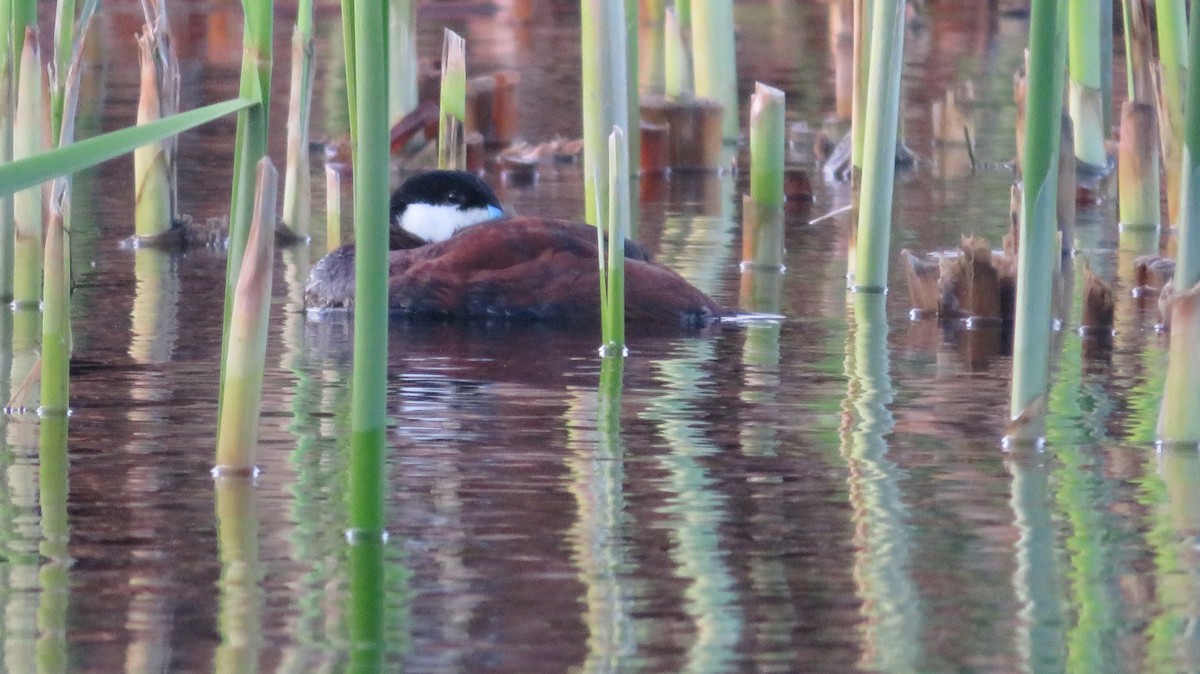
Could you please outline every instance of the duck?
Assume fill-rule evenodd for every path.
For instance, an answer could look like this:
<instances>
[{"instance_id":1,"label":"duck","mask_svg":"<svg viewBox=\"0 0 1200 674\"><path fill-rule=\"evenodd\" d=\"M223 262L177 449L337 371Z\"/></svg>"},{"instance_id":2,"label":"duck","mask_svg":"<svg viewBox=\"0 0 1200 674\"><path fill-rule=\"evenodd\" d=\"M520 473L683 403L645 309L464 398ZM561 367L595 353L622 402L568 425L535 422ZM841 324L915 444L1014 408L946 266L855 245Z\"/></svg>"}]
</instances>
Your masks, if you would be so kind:
<instances>
[{"instance_id":1,"label":"duck","mask_svg":"<svg viewBox=\"0 0 1200 674\"><path fill-rule=\"evenodd\" d=\"M587 224L533 216L513 216L505 214L493 189L477 175L464 171L438 170L420 173L406 180L393 194L390 201L389 254L389 310L392 315L416 319L536 321L569 324L598 324L600 319L597 229ZM626 324L635 328L640 325L702 330L730 313L674 271L654 261L646 248L628 239L624 243ZM354 246L350 244L331 251L313 266L305 286L305 301L309 312L354 308Z\"/></svg>"}]
</instances>

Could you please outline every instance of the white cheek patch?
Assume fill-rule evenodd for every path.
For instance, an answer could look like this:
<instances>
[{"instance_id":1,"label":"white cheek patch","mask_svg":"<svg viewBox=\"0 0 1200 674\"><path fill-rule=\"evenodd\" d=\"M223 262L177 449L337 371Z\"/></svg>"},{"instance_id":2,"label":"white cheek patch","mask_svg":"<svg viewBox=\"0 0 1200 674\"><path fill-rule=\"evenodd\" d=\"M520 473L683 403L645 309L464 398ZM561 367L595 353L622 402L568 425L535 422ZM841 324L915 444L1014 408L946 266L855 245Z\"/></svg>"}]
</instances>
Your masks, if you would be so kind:
<instances>
[{"instance_id":1,"label":"white cheek patch","mask_svg":"<svg viewBox=\"0 0 1200 674\"><path fill-rule=\"evenodd\" d=\"M460 228L495 218L494 207L486 207L461 210L454 206L414 203L406 207L399 223L403 229L428 242L436 242L448 239Z\"/></svg>"}]
</instances>

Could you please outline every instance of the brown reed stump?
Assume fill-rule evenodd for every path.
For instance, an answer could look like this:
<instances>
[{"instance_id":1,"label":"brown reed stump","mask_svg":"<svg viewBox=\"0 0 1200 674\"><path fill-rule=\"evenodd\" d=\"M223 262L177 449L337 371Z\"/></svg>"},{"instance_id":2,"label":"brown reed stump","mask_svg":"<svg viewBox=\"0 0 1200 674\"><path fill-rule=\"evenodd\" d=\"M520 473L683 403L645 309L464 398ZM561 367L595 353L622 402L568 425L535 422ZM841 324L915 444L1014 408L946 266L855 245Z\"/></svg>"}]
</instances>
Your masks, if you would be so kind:
<instances>
[{"instance_id":1,"label":"brown reed stump","mask_svg":"<svg viewBox=\"0 0 1200 674\"><path fill-rule=\"evenodd\" d=\"M1114 323L1115 305L1114 295L1110 286L1098 278L1092 271L1089 264L1085 263L1084 272L1084 298L1080 329L1081 334L1102 336L1107 335L1111 336Z\"/></svg>"},{"instance_id":2,"label":"brown reed stump","mask_svg":"<svg viewBox=\"0 0 1200 674\"><path fill-rule=\"evenodd\" d=\"M465 125L468 132L475 132L480 134L486 145L494 134L493 121L493 112L496 82L494 77L490 75L471 77L466 83L466 106Z\"/></svg>"},{"instance_id":3,"label":"brown reed stump","mask_svg":"<svg viewBox=\"0 0 1200 674\"><path fill-rule=\"evenodd\" d=\"M465 137L466 153L466 171L478 174L484 171L486 158L484 138L479 132L468 132Z\"/></svg>"},{"instance_id":4,"label":"brown reed stump","mask_svg":"<svg viewBox=\"0 0 1200 674\"><path fill-rule=\"evenodd\" d=\"M640 104L642 119L653 124L666 125L668 129L669 168L679 171L719 171L723 168L722 163L723 146L722 129L723 106L718 102L710 99L671 100L660 97L644 97Z\"/></svg>"},{"instance_id":5,"label":"brown reed stump","mask_svg":"<svg viewBox=\"0 0 1200 674\"><path fill-rule=\"evenodd\" d=\"M658 124L649 122L643 119L640 125L641 142L640 147L640 167L643 175L663 175L669 171L670 154L669 135L669 127L665 124Z\"/></svg>"},{"instance_id":6,"label":"brown reed stump","mask_svg":"<svg viewBox=\"0 0 1200 674\"><path fill-rule=\"evenodd\" d=\"M493 139L487 139L489 144L504 145L509 145L517 138L519 130L518 111L517 107L518 89L520 82L520 73L514 70L503 70L494 74L495 84L492 112L492 119Z\"/></svg>"}]
</instances>

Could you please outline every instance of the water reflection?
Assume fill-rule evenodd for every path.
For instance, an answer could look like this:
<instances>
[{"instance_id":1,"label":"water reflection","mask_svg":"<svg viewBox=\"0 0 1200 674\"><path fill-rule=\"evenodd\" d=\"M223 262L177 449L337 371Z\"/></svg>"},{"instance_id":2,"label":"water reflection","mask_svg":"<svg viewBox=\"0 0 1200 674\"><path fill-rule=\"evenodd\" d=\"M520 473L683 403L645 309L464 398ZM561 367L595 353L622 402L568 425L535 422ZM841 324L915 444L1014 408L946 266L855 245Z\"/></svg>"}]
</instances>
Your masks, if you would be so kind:
<instances>
[{"instance_id":1,"label":"water reflection","mask_svg":"<svg viewBox=\"0 0 1200 674\"><path fill-rule=\"evenodd\" d=\"M850 501L854 510L856 558L854 574L864 610L862 667L897 672L918 671L922 658L920 601L910 574L910 539L907 508L901 496L904 474L888 457L888 437L894 425L890 407L895 394L889 373L885 293L853 293L853 312L846 359L848 390L845 404L841 450L849 471Z\"/></svg>"},{"instance_id":2,"label":"water reflection","mask_svg":"<svg viewBox=\"0 0 1200 674\"><path fill-rule=\"evenodd\" d=\"M588 629L587 654L580 671L590 673L627 672L636 647L628 584L627 540L624 523L627 517L624 505L624 449L621 437L621 393L625 359L621 357L602 358L598 389L585 397L581 395L569 413L568 422L572 454L568 461L572 483L570 488L576 499L578 516L571 532L580 579L586 590L584 621Z\"/></svg>"},{"instance_id":3,"label":"water reflection","mask_svg":"<svg viewBox=\"0 0 1200 674\"><path fill-rule=\"evenodd\" d=\"M38 612L37 670L39 674L69 671L67 659L67 640L66 636L70 587L69 571L72 561L69 554L70 530L67 514L68 488L68 419L66 414L47 413L41 417L39 433L39 503L41 511L42 540L39 550L43 560L39 572L40 585Z\"/></svg>"},{"instance_id":4,"label":"water reflection","mask_svg":"<svg viewBox=\"0 0 1200 674\"><path fill-rule=\"evenodd\" d=\"M1195 671L1200 665L1200 547L1197 543L1200 532L1200 458L1194 450L1178 450L1166 449L1159 459L1157 475L1165 491L1165 498L1159 493L1152 543L1155 549L1155 560L1160 612L1145 630L1149 639L1144 671Z\"/></svg>"},{"instance_id":5,"label":"water reflection","mask_svg":"<svg viewBox=\"0 0 1200 674\"><path fill-rule=\"evenodd\" d=\"M220 605L217 628L222 641L215 651L213 671L222 674L258 671L260 652L263 646L262 616L265 597L261 585L265 572L259 553L259 518L256 505L255 485L252 478L237 476L220 476L215 479L216 508L219 548L222 570L219 583Z\"/></svg>"},{"instance_id":6,"label":"water reflection","mask_svg":"<svg viewBox=\"0 0 1200 674\"><path fill-rule=\"evenodd\" d=\"M725 671L732 665L733 649L742 639L743 617L717 527L724 519L722 494L714 490L714 481L700 459L717 452L694 421L704 398L711 396L703 374L703 364L711 362L713 345L710 341L682 344L680 355L655 363L656 377L664 386L664 394L651 402L643 417L655 422L670 451L656 460L665 474L662 487L670 496L660 512L669 518L663 523L670 533L673 573L687 582L683 597L683 608L691 620L694 636L687 652L686 671L699 673Z\"/></svg>"},{"instance_id":7,"label":"water reflection","mask_svg":"<svg viewBox=\"0 0 1200 674\"><path fill-rule=\"evenodd\" d=\"M1049 673L1066 671L1066 652L1064 634L1066 620L1056 558L1055 529L1053 525L1048 470L1045 455L1034 448L1023 446L1014 449L1004 462L1012 477L1011 504L1019 537L1016 546L1017 567L1012 580L1015 592L1021 607L1016 639L1022 670L1031 673Z\"/></svg>"}]
</instances>

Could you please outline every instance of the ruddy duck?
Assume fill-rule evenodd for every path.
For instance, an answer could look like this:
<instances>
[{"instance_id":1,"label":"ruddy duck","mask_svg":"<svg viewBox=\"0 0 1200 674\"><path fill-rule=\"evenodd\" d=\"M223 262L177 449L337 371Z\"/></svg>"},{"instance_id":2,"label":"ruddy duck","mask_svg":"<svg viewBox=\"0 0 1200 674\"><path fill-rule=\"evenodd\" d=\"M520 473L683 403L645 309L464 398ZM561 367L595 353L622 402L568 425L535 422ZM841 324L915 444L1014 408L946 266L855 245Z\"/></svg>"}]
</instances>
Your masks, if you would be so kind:
<instances>
[{"instance_id":1,"label":"ruddy duck","mask_svg":"<svg viewBox=\"0 0 1200 674\"><path fill-rule=\"evenodd\" d=\"M530 319L574 323L599 322L599 291L596 230L590 225L536 217L502 217L498 199L488 185L473 174L455 171L431 171L409 178L391 198L391 245L389 277L389 304L392 314L418 317ZM675 325L695 329L714 323L725 312L712 300L673 271L652 261L641 245L625 241L625 301L627 324ZM314 265L305 288L306 305L310 308L352 308L354 289L354 247L349 244L331 252Z\"/></svg>"}]
</instances>

